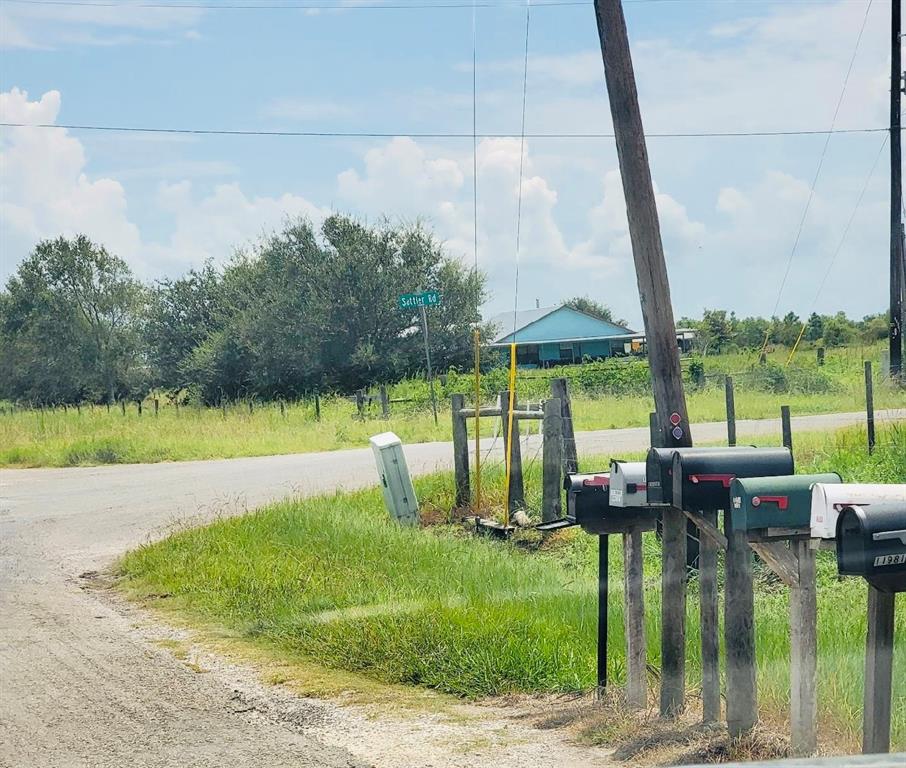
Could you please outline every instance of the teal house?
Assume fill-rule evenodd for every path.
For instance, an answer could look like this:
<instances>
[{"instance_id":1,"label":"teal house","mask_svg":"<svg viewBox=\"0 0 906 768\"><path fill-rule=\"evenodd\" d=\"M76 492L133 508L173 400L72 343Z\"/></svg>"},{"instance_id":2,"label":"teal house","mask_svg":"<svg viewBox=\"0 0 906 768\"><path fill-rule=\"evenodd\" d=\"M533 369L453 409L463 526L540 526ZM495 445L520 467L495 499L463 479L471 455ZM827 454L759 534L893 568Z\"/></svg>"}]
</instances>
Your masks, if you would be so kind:
<instances>
[{"instance_id":1,"label":"teal house","mask_svg":"<svg viewBox=\"0 0 906 768\"><path fill-rule=\"evenodd\" d=\"M524 368L547 367L633 354L643 354L645 350L645 336L628 328L565 306L557 306L499 314L489 319L494 335L490 347L498 348L508 360L508 349L514 341L517 346L517 364ZM684 350L690 345L694 334L681 328L677 334L679 347Z\"/></svg>"},{"instance_id":2,"label":"teal house","mask_svg":"<svg viewBox=\"0 0 906 768\"><path fill-rule=\"evenodd\" d=\"M577 363L587 358L600 359L624 353L626 340L630 341L635 334L632 330L565 306L558 306L515 312L503 313L490 319L495 334L491 346L507 349L514 340L517 345L517 363L523 367L548 367L552 365Z\"/></svg>"}]
</instances>

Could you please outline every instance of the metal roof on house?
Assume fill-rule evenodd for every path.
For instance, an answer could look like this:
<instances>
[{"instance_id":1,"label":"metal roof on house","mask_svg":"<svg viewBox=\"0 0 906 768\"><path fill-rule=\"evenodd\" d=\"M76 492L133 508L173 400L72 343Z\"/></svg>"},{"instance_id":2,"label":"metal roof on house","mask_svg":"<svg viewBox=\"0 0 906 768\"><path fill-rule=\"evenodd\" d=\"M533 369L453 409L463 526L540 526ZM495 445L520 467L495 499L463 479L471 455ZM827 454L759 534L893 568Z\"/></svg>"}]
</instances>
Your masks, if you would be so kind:
<instances>
[{"instance_id":1,"label":"metal roof on house","mask_svg":"<svg viewBox=\"0 0 906 768\"><path fill-rule=\"evenodd\" d=\"M494 329L492 345L508 343L512 340L515 325L515 339L517 343L521 340L525 343L538 343L588 340L599 338L609 338L628 333L633 333L630 329L562 305L511 312L504 312L490 318L488 322ZM564 316L556 320L545 320L550 316L561 311ZM523 339L523 332L531 326L536 326L528 334ZM573 326L580 325L581 329L577 327L564 328L564 319L566 325Z\"/></svg>"}]
</instances>

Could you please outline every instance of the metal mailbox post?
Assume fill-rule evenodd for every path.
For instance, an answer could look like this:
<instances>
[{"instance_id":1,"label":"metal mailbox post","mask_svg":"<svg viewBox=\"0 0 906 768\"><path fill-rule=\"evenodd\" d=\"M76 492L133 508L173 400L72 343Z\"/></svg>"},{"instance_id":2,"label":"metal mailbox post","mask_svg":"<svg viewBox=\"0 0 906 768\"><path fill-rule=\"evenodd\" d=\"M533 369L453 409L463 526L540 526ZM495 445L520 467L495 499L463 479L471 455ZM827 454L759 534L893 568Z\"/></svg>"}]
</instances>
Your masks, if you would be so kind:
<instances>
[{"instance_id":1,"label":"metal mailbox post","mask_svg":"<svg viewBox=\"0 0 906 768\"><path fill-rule=\"evenodd\" d=\"M641 565L641 532L655 529L657 514L655 510L616 506L611 504L611 474L607 472L586 474L568 474L563 482L567 493L567 517L535 527L541 530L553 530L578 524L585 532L599 537L598 582L597 686L600 690L607 686L607 631L609 578L609 534L620 533L624 535L625 568L627 609L627 699L632 706L644 706L646 702L645 677L646 672L643 605L641 599L642 574Z\"/></svg>"},{"instance_id":2,"label":"metal mailbox post","mask_svg":"<svg viewBox=\"0 0 906 768\"><path fill-rule=\"evenodd\" d=\"M794 755L812 755L817 748L817 601L815 551L809 540L811 512L812 488L816 483L839 484L842 480L836 473L825 474L736 478L730 484L732 530L743 532L747 537L749 545L784 583L790 587L791 682L791 745Z\"/></svg>"},{"instance_id":3,"label":"metal mailbox post","mask_svg":"<svg viewBox=\"0 0 906 768\"><path fill-rule=\"evenodd\" d=\"M729 486L735 478L790 475L794 468L792 453L788 448L715 448L692 451L680 449L674 452L672 468L672 504L683 510L702 532L699 567L702 655L702 683L703 713L705 721L716 720L720 713L717 568L717 547L725 547L725 610L724 631L728 689L734 693L727 698L726 718L730 735L735 737L751 731L757 720L755 680L754 603L751 556L745 533L733 528ZM717 527L717 513L724 510L724 536Z\"/></svg>"},{"instance_id":4,"label":"metal mailbox post","mask_svg":"<svg viewBox=\"0 0 906 768\"><path fill-rule=\"evenodd\" d=\"M882 498L844 506L839 513L836 530L836 549L839 573L862 576L868 583L868 612L863 710L863 753L889 752L895 605L895 593L906 591L906 492L895 499Z\"/></svg>"}]
</instances>

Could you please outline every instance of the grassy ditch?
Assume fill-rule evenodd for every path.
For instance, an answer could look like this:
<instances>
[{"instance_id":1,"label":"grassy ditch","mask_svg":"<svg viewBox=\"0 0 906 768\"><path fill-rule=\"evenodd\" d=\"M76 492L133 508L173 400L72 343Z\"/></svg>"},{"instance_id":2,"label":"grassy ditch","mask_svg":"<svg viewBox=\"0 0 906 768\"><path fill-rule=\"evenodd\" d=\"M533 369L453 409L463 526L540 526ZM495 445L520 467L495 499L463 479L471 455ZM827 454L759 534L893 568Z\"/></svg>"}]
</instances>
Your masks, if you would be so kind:
<instances>
[{"instance_id":1,"label":"grassy ditch","mask_svg":"<svg viewBox=\"0 0 906 768\"><path fill-rule=\"evenodd\" d=\"M446 473L415 481L429 527L406 530L388 522L377 489L276 504L248 515L181 532L126 554L121 563L121 585L130 595L204 626L220 627L291 659L308 659L389 682L415 684L470 698L517 692L575 691L594 684L596 622L595 539L572 528L543 542L531 531L509 544L477 539L449 521L452 481ZM822 730L836 741L856 743L860 720L865 626L865 586L859 579L838 580L832 554L821 553L819 568L819 669ZM766 719L782 722L789 697L788 591L760 570L756 601L760 702ZM906 482L906 430L882 431L882 447L869 459L858 431L841 432L835 439L800 438L799 471L837 468L846 479ZM645 535L648 654L652 667L659 667L660 553L654 535ZM623 621L619 599L613 599L609 619L611 676L618 681L624 676ZM906 676L894 675L894 746L906 748ZM698 622L693 583L688 616L689 685L698 683ZM900 595L896 629L896 669L906 668L906 603ZM622 557L618 537L611 537L615 573ZM527 471L529 488L540 485L535 464ZM486 488L500 488L500 478L489 472Z\"/></svg>"}]
</instances>

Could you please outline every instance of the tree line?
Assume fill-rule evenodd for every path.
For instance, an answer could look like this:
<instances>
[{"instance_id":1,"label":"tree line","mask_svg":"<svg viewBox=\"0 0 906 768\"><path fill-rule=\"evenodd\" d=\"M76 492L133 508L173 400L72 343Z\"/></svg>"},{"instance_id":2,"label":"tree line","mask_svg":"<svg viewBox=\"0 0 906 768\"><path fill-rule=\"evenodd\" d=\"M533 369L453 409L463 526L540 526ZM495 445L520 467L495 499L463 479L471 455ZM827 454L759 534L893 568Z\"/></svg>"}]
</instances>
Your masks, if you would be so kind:
<instances>
[{"instance_id":1,"label":"tree line","mask_svg":"<svg viewBox=\"0 0 906 768\"><path fill-rule=\"evenodd\" d=\"M430 289L441 292L442 305L428 309L432 360L438 370L469 369L472 363L472 329L481 321L479 308L485 299L485 277L447 254L435 236L421 224L369 224L335 213L316 229L306 219L288 220L283 228L236 254L221 268L209 263L180 277L144 284L136 278L125 261L83 235L39 242L0 292L0 398L39 405L142 399L152 392L167 392L209 404L242 398L297 398L315 390L348 392L379 382L390 382L424 373L424 354L418 309L397 309L400 294ZM802 343L835 346L882 339L887 331L886 316L879 313L854 322L843 315L811 315L804 323L792 312L782 318L739 317L725 310L705 310L701 319L681 318L678 326L695 328L699 350L706 353L758 347L766 341L791 347L802 333ZM563 303L618 324L608 307L589 297L576 297Z\"/></svg>"},{"instance_id":2,"label":"tree line","mask_svg":"<svg viewBox=\"0 0 906 768\"><path fill-rule=\"evenodd\" d=\"M151 391L167 391L211 403L240 398L295 398L315 390L350 391L377 381L394 381L424 370L424 352L418 309L398 310L398 295L431 288L441 293L442 305L428 309L432 359L439 369L468 365L472 358L472 327L481 320L478 308L485 298L485 277L446 254L435 236L422 225L367 224L340 214L328 217L317 231L306 219L294 220L247 250L237 252L223 268L208 264L183 276L146 285L137 280L123 260L82 235L40 242L21 264L0 294L0 398L38 404L111 401L143 398Z\"/></svg>"},{"instance_id":3,"label":"tree line","mask_svg":"<svg viewBox=\"0 0 906 768\"><path fill-rule=\"evenodd\" d=\"M842 311L832 315L821 315L813 312L804 320L791 311L782 317L763 318L759 317L737 317L734 311L706 309L699 320L683 316L678 322L678 327L690 328L696 331L695 347L702 353L729 352L740 349L754 349L767 344L791 348L798 343L800 348L811 346L838 347L859 343L870 344L888 336L888 315L883 312L866 316L859 320L852 320Z\"/></svg>"}]
</instances>

